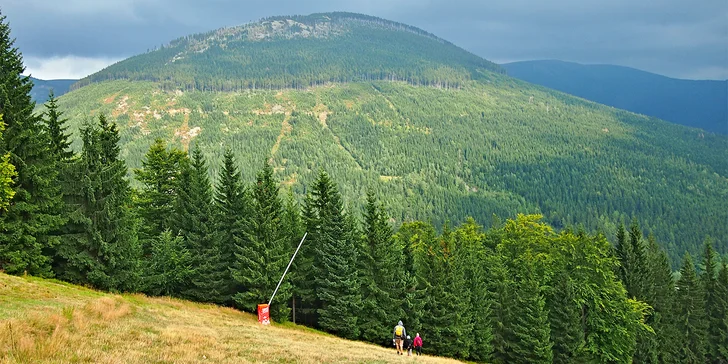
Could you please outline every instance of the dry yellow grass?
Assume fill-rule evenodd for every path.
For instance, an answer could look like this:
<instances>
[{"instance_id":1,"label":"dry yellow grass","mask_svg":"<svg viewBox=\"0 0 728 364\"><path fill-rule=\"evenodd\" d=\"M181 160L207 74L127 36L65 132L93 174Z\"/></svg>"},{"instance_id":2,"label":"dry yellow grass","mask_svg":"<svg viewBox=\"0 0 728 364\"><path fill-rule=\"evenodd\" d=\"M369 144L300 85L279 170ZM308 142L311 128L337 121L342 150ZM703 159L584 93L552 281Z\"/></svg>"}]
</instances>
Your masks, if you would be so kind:
<instances>
[{"instance_id":1,"label":"dry yellow grass","mask_svg":"<svg viewBox=\"0 0 728 364\"><path fill-rule=\"evenodd\" d=\"M345 340L291 324L264 327L259 325L255 316L231 309L167 298L150 298L143 295L111 295L55 281L26 277L15 277L0 273L0 363L55 363L78 362L109 363L239 363L266 362L289 363L340 363L344 362L365 363L454 363L454 360L431 357L399 357L394 350L363 343Z\"/></svg>"}]
</instances>

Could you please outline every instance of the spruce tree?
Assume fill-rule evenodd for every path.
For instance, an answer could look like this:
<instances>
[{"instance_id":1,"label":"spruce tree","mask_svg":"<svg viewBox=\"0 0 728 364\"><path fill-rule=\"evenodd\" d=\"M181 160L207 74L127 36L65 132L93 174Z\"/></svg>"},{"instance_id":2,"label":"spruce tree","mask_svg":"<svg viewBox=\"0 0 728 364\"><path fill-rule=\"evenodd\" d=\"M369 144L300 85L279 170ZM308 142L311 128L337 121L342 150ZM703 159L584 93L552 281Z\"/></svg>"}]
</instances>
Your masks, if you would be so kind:
<instances>
[{"instance_id":1,"label":"spruce tree","mask_svg":"<svg viewBox=\"0 0 728 364\"><path fill-rule=\"evenodd\" d=\"M292 278L293 288L293 295L297 298L296 305L296 312L297 322L301 322L310 326L317 326L318 320L318 315L317 311L320 307L320 303L316 294L315 278L316 276L315 264L318 260L317 255L318 250L317 245L321 242L319 229L320 223L312 194L307 194L304 199L302 214L302 223L308 235L297 256Z\"/></svg>"},{"instance_id":2,"label":"spruce tree","mask_svg":"<svg viewBox=\"0 0 728 364\"><path fill-rule=\"evenodd\" d=\"M9 161L10 155L7 153L0 156L0 211L7 209L15 193L12 187L13 183L13 179L17 174L13 165ZM5 125L2 120L2 116L0 113L0 146L2 143L2 135Z\"/></svg>"},{"instance_id":3,"label":"spruce tree","mask_svg":"<svg viewBox=\"0 0 728 364\"><path fill-rule=\"evenodd\" d=\"M425 309L426 304L430 297L427 293L430 283L427 278L429 269L424 269L429 263L424 252L426 246L430 246L429 242L434 240L436 236L435 228L430 224L418 221L404 222L395 235L395 239L403 250L404 262L404 281L405 299L403 307L405 314L404 322L408 328L424 328L422 321L423 316L426 316ZM428 333L424 331L420 333L424 340L428 340Z\"/></svg>"},{"instance_id":4,"label":"spruce tree","mask_svg":"<svg viewBox=\"0 0 728 364\"><path fill-rule=\"evenodd\" d=\"M405 317L404 309L405 281L404 259L401 246L394 241L388 215L376 198L372 191L367 192L367 199L364 216L364 235L362 252L357 262L364 263L364 267L360 271L360 279L362 283L362 306L359 318L359 325L363 340L380 344L388 344L391 340L390 330L394 324Z\"/></svg>"},{"instance_id":5,"label":"spruce tree","mask_svg":"<svg viewBox=\"0 0 728 364\"><path fill-rule=\"evenodd\" d=\"M221 256L220 260L226 268L223 273L224 288L226 299L224 304L233 305L232 296L236 293L242 291L243 287L239 287L232 276L232 270L235 260L236 246L243 246L248 239L245 231L250 214L250 204L249 197L243 186L240 173L237 169L233 151L227 148L224 155L222 167L220 171L215 191L214 203L215 213L215 243L219 250Z\"/></svg>"},{"instance_id":6,"label":"spruce tree","mask_svg":"<svg viewBox=\"0 0 728 364\"><path fill-rule=\"evenodd\" d=\"M705 305L705 311L707 319L707 335L706 339L707 345L707 358L710 363L717 362L720 355L719 351L721 332L721 326L722 322L725 318L721 309L722 302L717 296L717 280L716 273L718 265L715 259L716 255L713 249L711 240L707 238L704 243L703 258L703 270L700 276L701 285L704 293Z\"/></svg>"},{"instance_id":7,"label":"spruce tree","mask_svg":"<svg viewBox=\"0 0 728 364\"><path fill-rule=\"evenodd\" d=\"M695 271L695 267L692 259L688 253L686 253L680 273L681 275L676 286L677 292L676 307L680 348L679 347L680 363L696 364L705 362L706 346L706 322L704 293Z\"/></svg>"},{"instance_id":8,"label":"spruce tree","mask_svg":"<svg viewBox=\"0 0 728 364\"><path fill-rule=\"evenodd\" d=\"M243 245L238 246L236 251L233 277L245 289L234 296L235 301L241 308L254 312L258 304L267 303L274 291L288 263L292 253L289 238L283 225L283 206L279 194L279 187L273 175L273 169L266 159L262 170L257 175L256 180L252 188L252 202L251 217L248 222L247 231L248 241ZM282 282L271 305L270 312L273 319L280 322L287 321L290 313L290 309L287 304L291 296L291 282L287 279Z\"/></svg>"},{"instance_id":9,"label":"spruce tree","mask_svg":"<svg viewBox=\"0 0 728 364\"><path fill-rule=\"evenodd\" d=\"M648 236L648 253L649 269L654 284L653 295L648 303L652 306L653 310L652 314L648 322L655 332L655 340L657 343L657 361L661 363L678 363L678 354L676 349L680 346L677 340L677 316L675 313L675 284L670 266L669 259L665 251L661 247L660 249L653 236Z\"/></svg>"},{"instance_id":10,"label":"spruce tree","mask_svg":"<svg viewBox=\"0 0 728 364\"><path fill-rule=\"evenodd\" d=\"M305 233L303 224L301 218L300 208L293 194L292 190L289 190L284 204L283 211L282 222L286 237L288 241L291 252L295 252L302 238ZM291 284L291 299L290 304L293 321L296 322L297 287L296 289L298 270L300 255L297 255L290 268L286 278ZM299 254L301 254L299 249Z\"/></svg>"},{"instance_id":11,"label":"spruce tree","mask_svg":"<svg viewBox=\"0 0 728 364\"><path fill-rule=\"evenodd\" d=\"M468 329L472 330L469 354L468 358L481 362L490 361L493 350L492 344L493 338L491 317L492 313L492 302L489 296L485 270L487 266L483 263L487 260L487 253L483 243L484 237L481 226L476 223L474 219L468 218L455 232L455 237L457 249L456 263L461 266L466 282L466 293L469 297L469 306L463 314L470 322ZM468 345L468 340L464 340L464 344Z\"/></svg>"},{"instance_id":12,"label":"spruce tree","mask_svg":"<svg viewBox=\"0 0 728 364\"><path fill-rule=\"evenodd\" d=\"M140 238L144 244L145 255L149 255L152 242L159 238L161 233L169 229L176 235L178 231L172 227L171 219L175 208L174 204L179 192L182 171L187 165L189 161L186 153L176 148L167 149L166 143L161 139L156 139L147 152L142 163L142 168L134 170L135 177L142 185L136 203L138 212L143 221L140 231Z\"/></svg>"},{"instance_id":13,"label":"spruce tree","mask_svg":"<svg viewBox=\"0 0 728 364\"><path fill-rule=\"evenodd\" d=\"M551 333L551 339L553 346L553 363L569 363L580 360L583 354L584 344L584 332L581 323L581 315L579 311L579 306L575 298L573 283L566 275L556 279L556 284L554 288L549 309L549 314Z\"/></svg>"},{"instance_id":14,"label":"spruce tree","mask_svg":"<svg viewBox=\"0 0 728 364\"><path fill-rule=\"evenodd\" d=\"M63 223L59 215L62 204L59 186L55 183L57 174L49 148L48 135L44 130L41 118L33 113L35 103L31 100L30 93L33 86L29 78L21 75L24 69L21 53L15 48L5 16L0 13L0 111L6 126L0 146L0 156L9 155L8 163L14 166L17 174L12 185L14 195L11 202L0 216L0 269L10 274L20 274L24 272L40 276L52 276L51 261L48 251L57 243L50 233Z\"/></svg>"},{"instance_id":15,"label":"spruce tree","mask_svg":"<svg viewBox=\"0 0 728 364\"><path fill-rule=\"evenodd\" d=\"M552 363L553 355L550 339L550 329L548 319L548 312L545 305L545 301L535 269L530 261L533 258L526 254L522 263L522 270L518 275L520 276L514 289L515 293L515 314L511 323L511 329L516 340L512 343L510 350L515 363Z\"/></svg>"},{"instance_id":16,"label":"spruce tree","mask_svg":"<svg viewBox=\"0 0 728 364\"><path fill-rule=\"evenodd\" d=\"M180 177L178 191L170 224L184 239L185 245L192 255L195 272L191 279L191 285L183 292L184 296L198 301L222 304L227 300L226 293L225 279L227 271L220 247L215 243L212 211L212 188L208 175L208 166L200 148L197 143L192 152L190 163L184 166Z\"/></svg>"},{"instance_id":17,"label":"spruce tree","mask_svg":"<svg viewBox=\"0 0 728 364\"><path fill-rule=\"evenodd\" d=\"M146 279L146 291L150 294L154 295L173 296L179 296L180 292L186 287L186 284L194 272L192 265L192 257L186 246L181 236L175 236L168 230L164 232L153 242L149 269L150 274Z\"/></svg>"},{"instance_id":18,"label":"spruce tree","mask_svg":"<svg viewBox=\"0 0 728 364\"><path fill-rule=\"evenodd\" d=\"M429 241L432 245L425 247L424 256L421 260L427 260L423 274L423 278L430 282L427 293L428 297L422 321L423 330L428 330L428 351L441 355L464 358L469 357L473 343L471 318L469 312L471 299L465 274L465 263L464 251L456 246L454 234L446 223L442 236L434 241Z\"/></svg>"},{"instance_id":19,"label":"spruce tree","mask_svg":"<svg viewBox=\"0 0 728 364\"><path fill-rule=\"evenodd\" d=\"M315 250L314 259L314 272L315 292L318 303L318 326L325 330L346 338L352 339L359 337L359 330L357 322L357 311L360 305L359 281L357 275L356 265L357 257L355 244L349 237L346 230L346 219L340 194L336 185L329 177L327 173L322 171L312 187L312 219L309 225L314 232L311 243Z\"/></svg>"},{"instance_id":20,"label":"spruce tree","mask_svg":"<svg viewBox=\"0 0 728 364\"><path fill-rule=\"evenodd\" d=\"M715 350L714 363L728 363L728 262L724 261L717 277L715 298L717 303L716 306L715 317L720 319L715 321L715 335L712 339L717 343Z\"/></svg>"},{"instance_id":21,"label":"spruce tree","mask_svg":"<svg viewBox=\"0 0 728 364\"><path fill-rule=\"evenodd\" d=\"M58 110L57 98L55 98L52 89L49 94L49 98L45 104L46 110L44 116L45 128L49 138L51 153L55 156L55 160L59 162L66 162L70 160L74 154L70 147L71 146L70 135L66 133L68 127L65 125L68 120L63 117L63 112Z\"/></svg>"},{"instance_id":22,"label":"spruce tree","mask_svg":"<svg viewBox=\"0 0 728 364\"><path fill-rule=\"evenodd\" d=\"M630 270L631 254L631 250L626 238L626 232L624 224L620 222L617 230L616 237L617 241L615 245L615 254L619 262L617 270L618 275L622 283L627 287L628 273Z\"/></svg>"},{"instance_id":23,"label":"spruce tree","mask_svg":"<svg viewBox=\"0 0 728 364\"><path fill-rule=\"evenodd\" d=\"M60 278L81 284L89 284L104 290L135 291L140 288L140 249L137 238L137 223L130 209L131 199L131 189L126 179L127 169L125 162L119 158L119 135L115 124L109 123L102 114L97 125L86 125L80 130L83 143L81 156L70 168L69 176L79 184L74 193L67 195L70 210L69 219L62 231L62 243L58 246L56 268Z\"/></svg>"}]
</instances>

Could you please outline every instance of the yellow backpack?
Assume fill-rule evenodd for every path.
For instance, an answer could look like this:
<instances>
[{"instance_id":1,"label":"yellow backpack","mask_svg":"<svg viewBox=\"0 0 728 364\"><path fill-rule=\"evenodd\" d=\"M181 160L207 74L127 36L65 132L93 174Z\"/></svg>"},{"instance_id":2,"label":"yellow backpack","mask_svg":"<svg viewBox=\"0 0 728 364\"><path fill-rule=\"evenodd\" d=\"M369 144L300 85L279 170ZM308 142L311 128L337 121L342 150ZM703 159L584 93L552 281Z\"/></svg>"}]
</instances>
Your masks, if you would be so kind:
<instances>
[{"instance_id":1,"label":"yellow backpack","mask_svg":"<svg viewBox=\"0 0 728 364\"><path fill-rule=\"evenodd\" d=\"M395 335L399 337L401 337L403 333L404 328L405 327L397 325L395 329Z\"/></svg>"}]
</instances>

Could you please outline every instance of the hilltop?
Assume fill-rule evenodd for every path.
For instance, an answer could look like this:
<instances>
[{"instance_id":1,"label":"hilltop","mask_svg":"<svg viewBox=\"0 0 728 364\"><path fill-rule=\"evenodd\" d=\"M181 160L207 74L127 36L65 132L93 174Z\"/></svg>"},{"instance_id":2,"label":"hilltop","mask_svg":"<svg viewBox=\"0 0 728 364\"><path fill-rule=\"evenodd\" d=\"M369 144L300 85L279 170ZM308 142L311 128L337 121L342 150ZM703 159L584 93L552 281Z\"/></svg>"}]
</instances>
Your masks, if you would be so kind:
<instances>
[{"instance_id":1,"label":"hilltop","mask_svg":"<svg viewBox=\"0 0 728 364\"><path fill-rule=\"evenodd\" d=\"M33 88L31 92L31 97L36 103L41 104L47 101L50 90L53 90L56 98L68 92L71 86L79 80L66 79L48 80L43 80L30 77L30 78L33 83Z\"/></svg>"},{"instance_id":2,"label":"hilltop","mask_svg":"<svg viewBox=\"0 0 728 364\"><path fill-rule=\"evenodd\" d=\"M588 65L559 61L522 61L502 65L511 76L593 101L687 126L699 128L715 133L728 134L728 81L698 80L687 80L671 78L627 67L611 65Z\"/></svg>"},{"instance_id":3,"label":"hilltop","mask_svg":"<svg viewBox=\"0 0 728 364\"><path fill-rule=\"evenodd\" d=\"M151 298L140 294L124 295L109 294L53 280L11 276L0 273L0 362L114 362L122 358L128 363L171 362L205 362L228 363L269 362L304 363L362 363L377 362L408 363L416 359L397 356L394 350L360 342L345 340L307 328L287 323L264 327L258 324L256 316L233 309L169 298ZM458 363L456 360L423 356L416 358L417 363Z\"/></svg>"},{"instance_id":4,"label":"hilltop","mask_svg":"<svg viewBox=\"0 0 728 364\"><path fill-rule=\"evenodd\" d=\"M605 106L508 77L500 67L421 30L385 20L350 14L321 14L302 17L277 17L248 25L182 38L158 50L127 59L82 80L60 100L73 131L91 117L103 113L119 124L123 157L131 168L138 168L154 138L162 138L183 149L196 142L210 161L212 175L216 177L225 145L235 150L244 180L250 181L264 159L270 159L282 184L301 197L322 167L339 183L350 210L358 211L368 188L380 195L392 213L395 225L410 219L431 220L437 225L471 216L487 224L494 214L504 218L521 213L542 213L553 227L581 226L613 237L618 224L636 218L668 249L674 265L687 250L695 254L706 235L718 240L716 247L728 233L728 212L722 204L728 199L728 138Z\"/></svg>"},{"instance_id":5,"label":"hilltop","mask_svg":"<svg viewBox=\"0 0 728 364\"><path fill-rule=\"evenodd\" d=\"M96 82L122 79L127 80L160 82L164 89L174 89L212 91L237 91L243 89L265 89L300 88L329 83L380 80L400 80L419 85L455 86L465 81L480 78L483 72L490 71L504 73L502 68L418 28L370 16L350 13L327 13L304 16L273 17L258 22L180 38L157 50L126 59L79 81L74 88Z\"/></svg>"}]
</instances>

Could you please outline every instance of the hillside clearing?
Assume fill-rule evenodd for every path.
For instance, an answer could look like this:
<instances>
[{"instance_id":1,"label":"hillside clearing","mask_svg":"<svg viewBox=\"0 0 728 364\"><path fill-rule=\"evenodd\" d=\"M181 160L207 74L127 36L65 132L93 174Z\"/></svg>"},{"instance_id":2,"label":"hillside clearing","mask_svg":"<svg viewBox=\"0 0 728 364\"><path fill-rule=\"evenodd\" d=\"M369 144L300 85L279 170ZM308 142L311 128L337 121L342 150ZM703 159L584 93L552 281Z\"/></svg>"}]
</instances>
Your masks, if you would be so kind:
<instances>
[{"instance_id":1,"label":"hillside clearing","mask_svg":"<svg viewBox=\"0 0 728 364\"><path fill-rule=\"evenodd\" d=\"M0 273L0 363L27 362L56 363L60 362L131 363L184 363L195 362L230 363L268 362L291 363L338 363L342 362L373 363L391 362L398 363L455 363L455 360L430 357L397 357L394 350L358 342L344 340L300 326L288 324L265 327L258 325L256 316L232 309L168 298L151 298L140 294L126 295L107 294L57 281L26 277L16 277Z\"/></svg>"}]
</instances>

